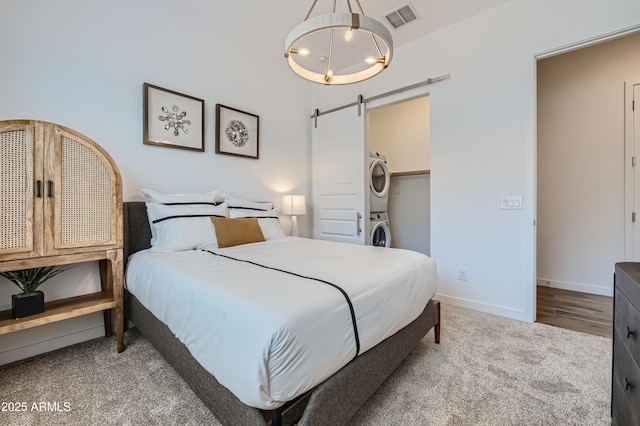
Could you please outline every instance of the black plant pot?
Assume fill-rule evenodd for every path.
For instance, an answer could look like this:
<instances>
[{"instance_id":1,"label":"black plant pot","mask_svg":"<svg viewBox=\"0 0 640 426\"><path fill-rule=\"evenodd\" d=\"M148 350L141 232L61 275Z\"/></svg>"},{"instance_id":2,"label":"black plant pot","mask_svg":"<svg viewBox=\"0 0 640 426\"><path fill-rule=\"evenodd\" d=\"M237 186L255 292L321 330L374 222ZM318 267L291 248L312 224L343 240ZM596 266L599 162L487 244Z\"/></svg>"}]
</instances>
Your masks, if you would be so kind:
<instances>
[{"instance_id":1,"label":"black plant pot","mask_svg":"<svg viewBox=\"0 0 640 426\"><path fill-rule=\"evenodd\" d=\"M38 314L44 312L44 293L41 291L36 291L29 294L24 293L12 295L12 313L14 318L21 318L32 315Z\"/></svg>"}]
</instances>

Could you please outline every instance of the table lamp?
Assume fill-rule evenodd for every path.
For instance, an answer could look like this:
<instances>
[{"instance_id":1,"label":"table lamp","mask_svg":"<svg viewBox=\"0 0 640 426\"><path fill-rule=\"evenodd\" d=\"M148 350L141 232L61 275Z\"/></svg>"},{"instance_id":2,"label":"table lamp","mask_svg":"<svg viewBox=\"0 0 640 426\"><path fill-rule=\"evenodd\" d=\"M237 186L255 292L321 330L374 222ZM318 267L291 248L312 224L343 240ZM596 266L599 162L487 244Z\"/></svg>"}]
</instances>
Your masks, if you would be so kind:
<instances>
[{"instance_id":1,"label":"table lamp","mask_svg":"<svg viewBox=\"0 0 640 426\"><path fill-rule=\"evenodd\" d=\"M283 195L282 209L282 213L287 215L291 215L291 236L298 236L297 221L297 215L306 214L306 200L304 195Z\"/></svg>"}]
</instances>

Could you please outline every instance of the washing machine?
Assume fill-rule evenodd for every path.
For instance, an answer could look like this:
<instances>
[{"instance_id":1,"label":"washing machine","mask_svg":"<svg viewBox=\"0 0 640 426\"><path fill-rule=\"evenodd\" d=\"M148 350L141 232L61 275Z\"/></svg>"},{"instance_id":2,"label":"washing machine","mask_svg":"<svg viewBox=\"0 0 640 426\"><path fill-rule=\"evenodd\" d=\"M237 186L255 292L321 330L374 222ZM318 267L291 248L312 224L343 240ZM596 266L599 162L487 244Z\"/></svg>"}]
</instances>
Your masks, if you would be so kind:
<instances>
[{"instance_id":1,"label":"washing machine","mask_svg":"<svg viewBox=\"0 0 640 426\"><path fill-rule=\"evenodd\" d=\"M385 212L372 212L370 215L370 245L382 247L391 247L391 237L388 218L388 214Z\"/></svg>"},{"instance_id":2,"label":"washing machine","mask_svg":"<svg viewBox=\"0 0 640 426\"><path fill-rule=\"evenodd\" d=\"M390 175L386 157L385 155L370 150L369 157L370 157L369 166L369 176L370 198L370 212L387 212L388 201L388 197L390 186Z\"/></svg>"}]
</instances>

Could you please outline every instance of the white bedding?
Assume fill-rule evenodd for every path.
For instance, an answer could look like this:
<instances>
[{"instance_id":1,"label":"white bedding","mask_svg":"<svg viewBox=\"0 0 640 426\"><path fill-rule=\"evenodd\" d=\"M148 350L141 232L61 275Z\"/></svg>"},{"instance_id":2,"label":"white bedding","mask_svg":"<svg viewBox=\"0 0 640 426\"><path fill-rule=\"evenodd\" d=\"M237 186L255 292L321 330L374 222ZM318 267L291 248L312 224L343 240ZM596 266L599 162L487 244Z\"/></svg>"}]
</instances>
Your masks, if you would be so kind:
<instances>
[{"instance_id":1,"label":"white bedding","mask_svg":"<svg viewBox=\"0 0 640 426\"><path fill-rule=\"evenodd\" d=\"M351 314L344 296L331 285L200 251L157 253L145 250L131 256L126 273L126 284L129 291L185 344L197 361L245 404L262 409L273 409L309 390L335 373L355 356L356 350ZM418 317L436 290L436 266L431 258L413 251L347 244L293 237L214 250L218 253L324 280L339 286L349 295L354 307L362 354Z\"/></svg>"}]
</instances>

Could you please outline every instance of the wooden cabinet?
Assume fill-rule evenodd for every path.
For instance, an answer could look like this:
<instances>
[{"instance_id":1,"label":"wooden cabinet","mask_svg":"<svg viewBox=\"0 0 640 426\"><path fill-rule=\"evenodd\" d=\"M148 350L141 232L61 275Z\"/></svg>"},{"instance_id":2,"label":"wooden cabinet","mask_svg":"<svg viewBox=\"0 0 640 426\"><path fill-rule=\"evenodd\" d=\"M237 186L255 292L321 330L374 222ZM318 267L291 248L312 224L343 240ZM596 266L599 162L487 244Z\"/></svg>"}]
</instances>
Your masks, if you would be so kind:
<instances>
[{"instance_id":1,"label":"wooden cabinet","mask_svg":"<svg viewBox=\"0 0 640 426\"><path fill-rule=\"evenodd\" d=\"M612 424L617 425L640 425L640 263L630 262L616 263L614 285L614 322L613 345L612 398L611 404L612 416Z\"/></svg>"},{"instance_id":2,"label":"wooden cabinet","mask_svg":"<svg viewBox=\"0 0 640 426\"><path fill-rule=\"evenodd\" d=\"M0 225L0 259L5 260L88 252L122 247L122 215L117 213L121 208L121 181L117 166L105 151L97 144L88 138L70 129L50 123L17 120L0 122Z\"/></svg>"},{"instance_id":3,"label":"wooden cabinet","mask_svg":"<svg viewBox=\"0 0 640 426\"><path fill-rule=\"evenodd\" d=\"M0 121L0 270L4 271L49 265L59 265L90 261L99 261L102 292L45 305L45 313L17 320L7 318L7 312L0 313L0 334L97 311L104 311L106 335L111 335L111 310L115 309L119 351L123 350L123 320L122 297L123 290L122 235L122 182L117 166L108 154L96 142L73 130L56 124L31 120Z\"/></svg>"}]
</instances>

